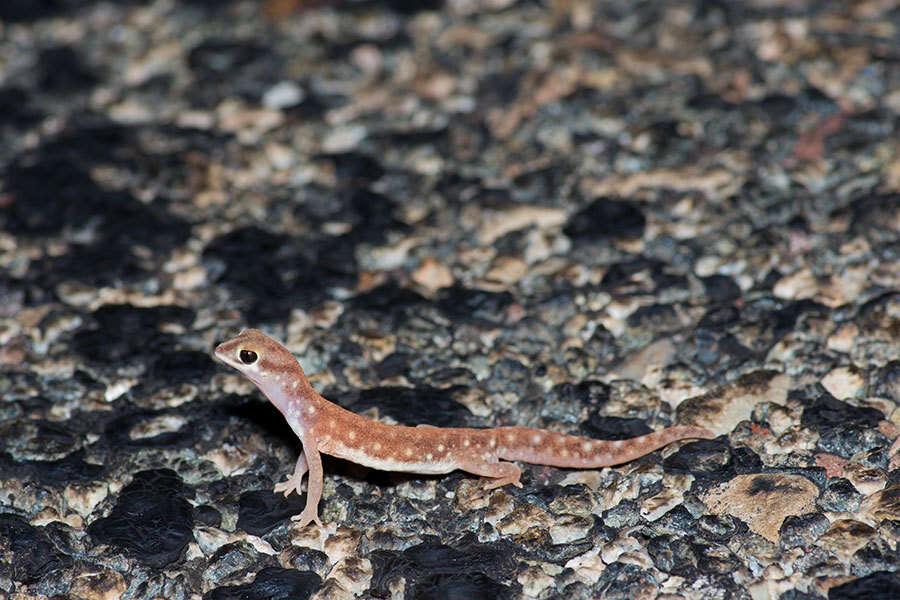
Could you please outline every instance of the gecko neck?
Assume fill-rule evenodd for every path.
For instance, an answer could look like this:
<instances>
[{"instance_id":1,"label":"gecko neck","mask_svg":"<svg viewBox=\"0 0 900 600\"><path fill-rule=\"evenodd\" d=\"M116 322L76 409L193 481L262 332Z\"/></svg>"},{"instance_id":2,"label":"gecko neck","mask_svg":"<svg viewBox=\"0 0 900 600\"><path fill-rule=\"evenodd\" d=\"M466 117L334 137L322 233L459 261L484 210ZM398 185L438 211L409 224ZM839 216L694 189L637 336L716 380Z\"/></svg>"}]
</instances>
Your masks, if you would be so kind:
<instances>
[{"instance_id":1,"label":"gecko neck","mask_svg":"<svg viewBox=\"0 0 900 600\"><path fill-rule=\"evenodd\" d=\"M287 422L298 436L302 436L309 424L308 416L314 413L314 411L308 411L309 406L318 409L323 400L311 386L298 364L297 368L298 372L278 378L269 376L254 381L255 384L264 395L284 416Z\"/></svg>"}]
</instances>

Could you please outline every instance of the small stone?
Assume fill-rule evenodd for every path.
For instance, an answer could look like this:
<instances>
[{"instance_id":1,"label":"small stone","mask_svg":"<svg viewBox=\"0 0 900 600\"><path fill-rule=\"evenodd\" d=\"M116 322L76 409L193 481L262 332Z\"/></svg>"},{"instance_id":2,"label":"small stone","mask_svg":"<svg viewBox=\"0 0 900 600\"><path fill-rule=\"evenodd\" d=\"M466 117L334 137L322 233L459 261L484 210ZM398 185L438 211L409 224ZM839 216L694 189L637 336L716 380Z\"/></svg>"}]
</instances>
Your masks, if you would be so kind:
<instances>
[{"instance_id":1,"label":"small stone","mask_svg":"<svg viewBox=\"0 0 900 600\"><path fill-rule=\"evenodd\" d=\"M565 544L580 540L585 540L594 524L593 518L585 516L569 515L562 515L554 520L549 526L548 530L554 544Z\"/></svg>"},{"instance_id":2,"label":"small stone","mask_svg":"<svg viewBox=\"0 0 900 600\"><path fill-rule=\"evenodd\" d=\"M823 510L837 512L847 512L854 513L858 510L863 497L848 480L841 477L830 479L826 484L825 489L818 500L818 504Z\"/></svg>"},{"instance_id":3,"label":"small stone","mask_svg":"<svg viewBox=\"0 0 900 600\"><path fill-rule=\"evenodd\" d=\"M527 272L527 266L524 260L516 257L504 256L499 256L493 261L491 266L484 276L485 281L492 284L499 284L503 288L517 284Z\"/></svg>"},{"instance_id":4,"label":"small stone","mask_svg":"<svg viewBox=\"0 0 900 600\"><path fill-rule=\"evenodd\" d=\"M876 535L875 529L865 523L851 519L841 519L832 523L828 530L817 539L817 544L825 550L836 554L844 560L848 559L860 548L864 546Z\"/></svg>"},{"instance_id":5,"label":"small stone","mask_svg":"<svg viewBox=\"0 0 900 600\"><path fill-rule=\"evenodd\" d=\"M856 462L850 462L846 467L844 471L844 475L863 496L869 496L885 488L887 484L887 475L882 468L872 467L866 467Z\"/></svg>"},{"instance_id":6,"label":"small stone","mask_svg":"<svg viewBox=\"0 0 900 600\"><path fill-rule=\"evenodd\" d=\"M639 351L627 358L617 370L620 377L642 382L646 385L651 385L659 381L663 367L669 365L676 357L676 349L674 343L668 338L663 338L646 346Z\"/></svg>"},{"instance_id":7,"label":"small stone","mask_svg":"<svg viewBox=\"0 0 900 600\"><path fill-rule=\"evenodd\" d=\"M305 99L305 94L302 88L296 82L285 80L276 84L264 92L262 99L263 106L274 109L286 109L300 104Z\"/></svg>"},{"instance_id":8,"label":"small stone","mask_svg":"<svg viewBox=\"0 0 900 600\"><path fill-rule=\"evenodd\" d=\"M823 387L836 398L841 399L846 398L859 397L865 394L866 384L866 379L865 374L862 370L855 366L851 365L836 368L829 372L822 380Z\"/></svg>"},{"instance_id":9,"label":"small stone","mask_svg":"<svg viewBox=\"0 0 900 600\"><path fill-rule=\"evenodd\" d=\"M822 431L818 444L819 448L827 452L846 458L850 458L858 454L877 448L888 447L888 440L886 436L874 429L861 425L847 424Z\"/></svg>"},{"instance_id":10,"label":"small stone","mask_svg":"<svg viewBox=\"0 0 900 600\"><path fill-rule=\"evenodd\" d=\"M869 496L865 499L860 507L860 515L864 516L872 522L879 523L885 520L900 520L900 485L893 485Z\"/></svg>"},{"instance_id":11,"label":"small stone","mask_svg":"<svg viewBox=\"0 0 900 600\"><path fill-rule=\"evenodd\" d=\"M655 521L677 506L681 504L684 498L683 490L689 488L692 481L693 477L685 475L675 475L673 476L667 476L668 481L664 481L663 489L655 495L643 501L640 510L641 516L651 522Z\"/></svg>"},{"instance_id":12,"label":"small stone","mask_svg":"<svg viewBox=\"0 0 900 600\"><path fill-rule=\"evenodd\" d=\"M435 292L440 289L453 286L454 280L451 270L444 263L433 257L425 257L416 269L412 272L411 277L414 282L430 292Z\"/></svg>"},{"instance_id":13,"label":"small stone","mask_svg":"<svg viewBox=\"0 0 900 600\"><path fill-rule=\"evenodd\" d=\"M545 530L550 524L550 515L542 509L534 505L525 505L515 508L512 512L496 524L498 532L505 536L520 535L535 527Z\"/></svg>"},{"instance_id":14,"label":"small stone","mask_svg":"<svg viewBox=\"0 0 900 600\"><path fill-rule=\"evenodd\" d=\"M827 348L837 352L848 353L852 351L859 333L859 329L854 323L846 323L841 325L838 329L827 338L826 343Z\"/></svg>"},{"instance_id":15,"label":"small stone","mask_svg":"<svg viewBox=\"0 0 900 600\"><path fill-rule=\"evenodd\" d=\"M828 530L830 523L826 517L820 513L809 513L804 515L794 516L788 516L783 522L779 530L780 544L783 549L810 546L823 534Z\"/></svg>"},{"instance_id":16,"label":"small stone","mask_svg":"<svg viewBox=\"0 0 900 600\"><path fill-rule=\"evenodd\" d=\"M109 488L107 482L98 482L77 482L67 485L63 492L63 494L69 507L83 517L89 516L94 510L109 494Z\"/></svg>"},{"instance_id":17,"label":"small stone","mask_svg":"<svg viewBox=\"0 0 900 600\"><path fill-rule=\"evenodd\" d=\"M368 131L365 126L356 124L357 125L341 125L336 127L327 133L322 141L322 151L328 153L341 153L350 151L357 147L368 135Z\"/></svg>"},{"instance_id":18,"label":"small stone","mask_svg":"<svg viewBox=\"0 0 900 600\"><path fill-rule=\"evenodd\" d=\"M97 572L91 572L75 576L69 589L67 597L73 600L117 600L125 594L127 586L124 576L116 571L104 570Z\"/></svg>"}]
</instances>

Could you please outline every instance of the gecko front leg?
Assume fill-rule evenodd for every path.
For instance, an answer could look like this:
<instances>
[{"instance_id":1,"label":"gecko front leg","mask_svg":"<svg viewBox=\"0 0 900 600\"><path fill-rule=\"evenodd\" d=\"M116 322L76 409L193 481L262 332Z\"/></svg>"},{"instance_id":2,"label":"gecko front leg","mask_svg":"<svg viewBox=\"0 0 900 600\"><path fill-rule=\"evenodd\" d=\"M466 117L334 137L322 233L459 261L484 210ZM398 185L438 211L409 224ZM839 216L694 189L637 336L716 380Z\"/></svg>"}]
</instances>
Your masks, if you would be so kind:
<instances>
[{"instance_id":1,"label":"gecko front leg","mask_svg":"<svg viewBox=\"0 0 900 600\"><path fill-rule=\"evenodd\" d=\"M300 515L293 516L292 520L297 522L302 527L314 521L320 527L324 527L318 516L318 506L323 490L324 477L320 454L312 435L307 433L302 440L303 450L301 457L308 468L309 474L307 488L307 499L305 508Z\"/></svg>"},{"instance_id":2,"label":"gecko front leg","mask_svg":"<svg viewBox=\"0 0 900 600\"><path fill-rule=\"evenodd\" d=\"M286 481L276 484L274 488L274 493L283 493L285 497L289 496L293 491L299 496L301 493L301 485L303 477L308 470L308 466L304 452L302 450L297 460L292 474Z\"/></svg>"}]
</instances>

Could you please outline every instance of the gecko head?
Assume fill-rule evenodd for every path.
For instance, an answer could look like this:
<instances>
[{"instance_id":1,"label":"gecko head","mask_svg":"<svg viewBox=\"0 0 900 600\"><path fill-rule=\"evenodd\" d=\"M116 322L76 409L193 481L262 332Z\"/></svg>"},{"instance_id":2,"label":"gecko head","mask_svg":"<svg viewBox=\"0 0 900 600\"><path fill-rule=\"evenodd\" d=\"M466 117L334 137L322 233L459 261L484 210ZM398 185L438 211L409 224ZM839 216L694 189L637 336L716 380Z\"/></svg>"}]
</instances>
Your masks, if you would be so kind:
<instances>
[{"instance_id":1,"label":"gecko head","mask_svg":"<svg viewBox=\"0 0 900 600\"><path fill-rule=\"evenodd\" d=\"M235 337L218 345L214 351L215 357L227 365L233 367L253 382L271 399L270 392L283 386L298 371L303 374L298 363L289 350L279 343L256 329L247 329Z\"/></svg>"}]
</instances>

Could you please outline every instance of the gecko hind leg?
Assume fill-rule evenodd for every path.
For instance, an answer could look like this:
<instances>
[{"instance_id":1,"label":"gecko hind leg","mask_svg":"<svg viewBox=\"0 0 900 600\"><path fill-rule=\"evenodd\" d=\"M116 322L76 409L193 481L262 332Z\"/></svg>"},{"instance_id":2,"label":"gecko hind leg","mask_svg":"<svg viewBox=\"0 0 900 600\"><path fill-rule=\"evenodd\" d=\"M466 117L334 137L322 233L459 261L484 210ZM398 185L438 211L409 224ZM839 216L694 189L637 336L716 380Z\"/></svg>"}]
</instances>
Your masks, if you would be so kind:
<instances>
[{"instance_id":1,"label":"gecko hind leg","mask_svg":"<svg viewBox=\"0 0 900 600\"><path fill-rule=\"evenodd\" d=\"M305 454L301 452L296 463L292 475L286 481L276 484L274 488L274 493L283 493L285 497L289 496L291 492L296 492L298 496L301 494L300 488L302 483L302 480L308 469Z\"/></svg>"},{"instance_id":2,"label":"gecko hind leg","mask_svg":"<svg viewBox=\"0 0 900 600\"><path fill-rule=\"evenodd\" d=\"M509 484L522 488L522 484L519 480L521 473L521 469L516 465L510 462L478 462L480 463L462 465L460 468L466 471L489 479L485 482L485 490L491 490Z\"/></svg>"}]
</instances>

